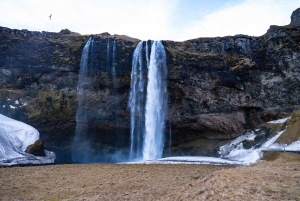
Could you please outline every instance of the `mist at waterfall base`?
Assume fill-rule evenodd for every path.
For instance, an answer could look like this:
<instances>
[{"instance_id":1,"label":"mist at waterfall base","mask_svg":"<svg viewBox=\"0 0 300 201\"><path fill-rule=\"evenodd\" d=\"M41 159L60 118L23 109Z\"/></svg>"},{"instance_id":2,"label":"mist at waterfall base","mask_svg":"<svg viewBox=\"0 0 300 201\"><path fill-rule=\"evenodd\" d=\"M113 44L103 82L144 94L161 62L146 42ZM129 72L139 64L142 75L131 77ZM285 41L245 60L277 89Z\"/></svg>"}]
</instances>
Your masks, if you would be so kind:
<instances>
[{"instance_id":1,"label":"mist at waterfall base","mask_svg":"<svg viewBox=\"0 0 300 201\"><path fill-rule=\"evenodd\" d=\"M83 48L80 65L77 88L77 93L78 105L76 117L76 128L72 148L72 163L113 163L156 159L162 157L165 142L165 138L164 134L167 109L167 95L166 78L167 72L165 51L161 41L148 41L140 42L135 49L132 59L131 86L129 94L128 107L130 109L131 121L130 139L125 143L127 133L117 129L112 133L96 133L90 130L91 118L88 111L92 107L97 108L97 105L91 106L87 95L93 93L91 74L98 70L95 64L102 53L102 62L106 62L106 73L111 76L112 84L111 89L114 93L118 93L118 88L116 66L116 57L117 41L112 38L108 38L103 41L101 46L97 45L98 41L92 35ZM114 119L118 127L120 121L117 115ZM128 145L121 147L115 145L121 142ZM114 140L106 140L109 135L114 136ZM166 130L170 130L168 125ZM167 138L171 137L168 134Z\"/></svg>"}]
</instances>

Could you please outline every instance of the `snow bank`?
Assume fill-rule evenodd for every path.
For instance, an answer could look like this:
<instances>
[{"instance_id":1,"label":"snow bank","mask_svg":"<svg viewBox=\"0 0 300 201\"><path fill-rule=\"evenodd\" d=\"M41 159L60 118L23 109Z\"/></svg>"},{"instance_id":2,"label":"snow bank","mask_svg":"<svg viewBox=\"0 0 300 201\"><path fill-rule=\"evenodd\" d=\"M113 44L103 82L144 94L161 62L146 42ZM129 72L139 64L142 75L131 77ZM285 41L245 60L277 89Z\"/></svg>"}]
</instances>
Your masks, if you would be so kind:
<instances>
[{"instance_id":1,"label":"snow bank","mask_svg":"<svg viewBox=\"0 0 300 201\"><path fill-rule=\"evenodd\" d=\"M32 144L39 139L39 132L34 128L22 122L12 119L0 114L0 165L4 165L27 164L37 164L50 163L54 163L55 155L53 152L45 151L46 155L45 157L34 156L34 155L25 152L27 147Z\"/></svg>"},{"instance_id":2,"label":"snow bank","mask_svg":"<svg viewBox=\"0 0 300 201\"><path fill-rule=\"evenodd\" d=\"M296 141L285 147L285 151L293 151L300 152L300 139L297 141Z\"/></svg>"},{"instance_id":3,"label":"snow bank","mask_svg":"<svg viewBox=\"0 0 300 201\"><path fill-rule=\"evenodd\" d=\"M275 143L276 141L285 130L279 132L273 137L264 142L260 147L256 148L253 147L249 149L245 149L243 146L243 141L248 140L253 141L257 135L254 133L260 130L257 130L241 136L235 139L229 143L221 147L219 153L222 156L218 158L216 157L194 156L187 156L169 157L151 161L131 162L131 163L154 164L202 164L225 165L248 165L256 162L260 160L263 155L263 151L300 151L300 139L296 141L289 145L286 145Z\"/></svg>"},{"instance_id":4,"label":"snow bank","mask_svg":"<svg viewBox=\"0 0 300 201\"><path fill-rule=\"evenodd\" d=\"M270 139L261 146L261 149L266 150L273 144L274 144L277 139L281 136L281 134L285 132L285 130L278 132L275 136Z\"/></svg>"},{"instance_id":5,"label":"snow bank","mask_svg":"<svg viewBox=\"0 0 300 201\"><path fill-rule=\"evenodd\" d=\"M294 142L289 145L285 144L283 144L275 143L269 146L267 150L272 151L285 151L296 152L300 152L300 140L298 140Z\"/></svg>"},{"instance_id":6,"label":"snow bank","mask_svg":"<svg viewBox=\"0 0 300 201\"><path fill-rule=\"evenodd\" d=\"M175 157L171 157L163 158L155 160L142 161L136 162L127 162L122 164L204 164L223 165L246 165L245 163L241 162L228 160L220 158L213 157L199 156L179 156Z\"/></svg>"}]
</instances>

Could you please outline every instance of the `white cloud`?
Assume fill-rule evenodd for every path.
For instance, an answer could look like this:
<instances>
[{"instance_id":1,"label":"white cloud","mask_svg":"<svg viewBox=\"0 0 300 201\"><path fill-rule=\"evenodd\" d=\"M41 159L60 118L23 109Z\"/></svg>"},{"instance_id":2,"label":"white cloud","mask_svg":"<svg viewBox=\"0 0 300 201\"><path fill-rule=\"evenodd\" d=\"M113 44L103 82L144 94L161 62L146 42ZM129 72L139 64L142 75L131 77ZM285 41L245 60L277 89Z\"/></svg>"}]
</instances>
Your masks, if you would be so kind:
<instances>
[{"instance_id":1,"label":"white cloud","mask_svg":"<svg viewBox=\"0 0 300 201\"><path fill-rule=\"evenodd\" d=\"M216 12L208 12L203 19L203 12L199 13L202 8L190 6L186 11L181 10L180 23L186 23L184 26L174 23L174 19L178 19L175 10L182 9L179 5L183 0L110 0L37 0L14 0L10 1L0 0L0 26L6 26L10 28L58 32L62 29L67 28L74 32L78 32L82 34L95 34L105 32L112 34L122 34L137 38L144 40L150 39L163 40L184 40L201 37L211 37L240 34L255 35L257 36L265 33L270 25L284 25L289 23L291 14L300 4L300 0L228 0L227 5L216 9ZM195 13L194 20L189 14L193 8L193 13ZM47 17L52 13L52 21Z\"/></svg>"},{"instance_id":2,"label":"white cloud","mask_svg":"<svg viewBox=\"0 0 300 201\"><path fill-rule=\"evenodd\" d=\"M176 4L177 0L154 1L144 0L132 0L128 1L118 0L104 1L88 0L84 1L76 0L66 0L62 1L58 0L17 0L13 1L0 1L0 25L12 28L36 30L40 31L44 30L57 32L64 28L83 34L94 34L104 32L108 32L112 34L124 34L142 39L159 39L162 37L167 38L170 29L168 24L172 10ZM52 13L52 21L47 17Z\"/></svg>"},{"instance_id":3,"label":"white cloud","mask_svg":"<svg viewBox=\"0 0 300 201\"><path fill-rule=\"evenodd\" d=\"M299 7L300 3L300 0L292 0L294 1L286 0L247 0L237 5L228 6L214 13L209 14L205 16L204 20L195 21L190 24L190 28L185 31L184 35L178 36L181 40L202 37L211 37L232 35L241 34L245 34L249 35L258 36L262 35L266 32L270 25L286 25L290 23L290 16L293 10Z\"/></svg>"}]
</instances>

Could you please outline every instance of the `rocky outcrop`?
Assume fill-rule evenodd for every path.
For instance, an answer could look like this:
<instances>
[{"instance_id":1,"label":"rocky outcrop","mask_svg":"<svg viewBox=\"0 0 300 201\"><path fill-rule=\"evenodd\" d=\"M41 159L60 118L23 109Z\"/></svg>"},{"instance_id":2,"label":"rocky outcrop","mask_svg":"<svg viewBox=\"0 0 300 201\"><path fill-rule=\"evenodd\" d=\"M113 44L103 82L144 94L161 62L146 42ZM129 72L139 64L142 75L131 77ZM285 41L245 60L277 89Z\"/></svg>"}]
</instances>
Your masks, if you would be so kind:
<instances>
[{"instance_id":1,"label":"rocky outcrop","mask_svg":"<svg viewBox=\"0 0 300 201\"><path fill-rule=\"evenodd\" d=\"M291 16L291 21L290 25L299 25L300 23L300 8L299 8L294 11L293 12Z\"/></svg>"},{"instance_id":2,"label":"rocky outcrop","mask_svg":"<svg viewBox=\"0 0 300 201\"><path fill-rule=\"evenodd\" d=\"M271 120L292 111L299 106L299 81L298 77L300 60L299 53L299 27L273 27L262 37L251 37L243 35L237 35L232 37L214 38L202 38L186 41L181 43L169 41L164 42L168 53L169 80L170 112L173 129L186 129L203 133L206 137L214 139L219 138L228 138L236 136L243 132L248 128L252 128L267 120Z\"/></svg>"},{"instance_id":3,"label":"rocky outcrop","mask_svg":"<svg viewBox=\"0 0 300 201\"><path fill-rule=\"evenodd\" d=\"M46 156L44 148L44 146L41 140L39 140L41 139L37 140L34 144L30 145L26 148L25 152L32 154L36 156Z\"/></svg>"},{"instance_id":4,"label":"rocky outcrop","mask_svg":"<svg viewBox=\"0 0 300 201\"><path fill-rule=\"evenodd\" d=\"M292 24L294 26L271 26L265 35L258 37L242 35L212 38L200 38L181 42L163 41L167 56L169 104L168 102L169 121L167 125L171 125L173 145L191 142L200 138L219 140L233 138L264 122L282 117L296 109L300 104L300 81L299 77L300 65L300 26ZM14 118L29 123L37 128L40 132L46 148L50 144L58 149L69 146L75 131L75 117L77 105L76 89L81 52L89 36L84 36L65 30L59 33L43 32L35 32L24 30L18 30L0 27L0 112ZM94 65L94 70L88 75L92 81L87 94L90 107L87 108L90 118L89 132L96 144L94 148L104 147L109 152L116 147L128 147L129 139L130 113L127 105L130 87L130 76L132 61L132 53L139 40L125 36L111 35L105 33L92 36L96 39L90 65ZM116 69L116 85L114 85L111 71L112 63L112 41L116 41L116 52L114 62ZM59 146L53 142L60 141ZM168 137L165 143L170 143ZM57 153L59 150L51 149Z\"/></svg>"}]
</instances>

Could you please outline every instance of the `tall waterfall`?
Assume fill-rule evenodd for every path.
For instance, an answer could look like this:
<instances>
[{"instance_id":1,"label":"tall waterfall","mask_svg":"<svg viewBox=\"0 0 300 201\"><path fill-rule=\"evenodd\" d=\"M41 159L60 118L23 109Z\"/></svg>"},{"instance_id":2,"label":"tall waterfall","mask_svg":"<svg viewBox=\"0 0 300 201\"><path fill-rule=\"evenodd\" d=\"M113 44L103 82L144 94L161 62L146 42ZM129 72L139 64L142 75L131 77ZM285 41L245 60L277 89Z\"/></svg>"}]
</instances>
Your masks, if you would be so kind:
<instances>
[{"instance_id":1,"label":"tall waterfall","mask_svg":"<svg viewBox=\"0 0 300 201\"><path fill-rule=\"evenodd\" d=\"M137 159L148 160L159 158L162 156L164 144L164 134L167 105L167 94L166 79L167 73L165 49L160 41L153 41L151 47L150 59L149 56L149 51L148 42L140 42L134 50L131 77L131 90L129 102L129 106L131 110L131 134L130 157L131 160Z\"/></svg>"},{"instance_id":2,"label":"tall waterfall","mask_svg":"<svg viewBox=\"0 0 300 201\"><path fill-rule=\"evenodd\" d=\"M152 46L151 51L150 61L148 69L148 81L147 92L146 107L145 118L146 128L144 144L143 153L143 159L148 160L158 158L162 156L164 142L164 133L166 116L167 98L166 75L167 75L166 60L166 56L164 48L161 42L157 41L154 41Z\"/></svg>"},{"instance_id":3,"label":"tall waterfall","mask_svg":"<svg viewBox=\"0 0 300 201\"><path fill-rule=\"evenodd\" d=\"M77 90L78 106L76 116L76 127L74 143L73 142L72 158L74 162L86 162L87 152L89 149L89 145L88 141L82 148L78 148L83 145L81 145L86 139L88 124L88 117L86 109L88 105L88 102L86 98L86 91L90 85L90 81L88 77L89 65L88 63L89 59L89 55L92 54L94 40L91 36L83 48L80 64L79 77L78 79Z\"/></svg>"}]
</instances>

